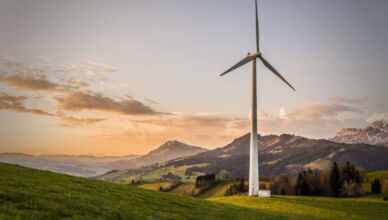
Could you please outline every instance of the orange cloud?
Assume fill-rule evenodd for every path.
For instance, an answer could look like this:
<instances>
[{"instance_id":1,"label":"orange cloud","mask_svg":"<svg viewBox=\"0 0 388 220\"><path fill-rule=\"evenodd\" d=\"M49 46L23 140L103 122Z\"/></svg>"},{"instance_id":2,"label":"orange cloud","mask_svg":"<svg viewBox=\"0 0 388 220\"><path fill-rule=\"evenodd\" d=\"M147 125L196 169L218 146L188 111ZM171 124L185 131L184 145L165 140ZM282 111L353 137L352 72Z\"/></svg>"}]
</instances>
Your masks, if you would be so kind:
<instances>
[{"instance_id":1,"label":"orange cloud","mask_svg":"<svg viewBox=\"0 0 388 220\"><path fill-rule=\"evenodd\" d=\"M165 113L158 112L146 105L139 101L132 98L127 98L120 100L115 100L109 97L105 96L100 93L81 91L67 91L62 95L55 97L55 99L58 103L60 108L63 110L75 111L88 110L95 110L100 111L113 112L128 115L156 115L163 114Z\"/></svg>"},{"instance_id":2,"label":"orange cloud","mask_svg":"<svg viewBox=\"0 0 388 220\"><path fill-rule=\"evenodd\" d=\"M86 125L91 125L105 120L107 119L101 118L78 118L70 116L68 116L61 112L60 112L56 115L59 116L62 120L63 122L59 125L66 127L78 127Z\"/></svg>"},{"instance_id":3,"label":"orange cloud","mask_svg":"<svg viewBox=\"0 0 388 220\"><path fill-rule=\"evenodd\" d=\"M46 76L46 75L40 73L36 73L30 70L25 72L14 75L8 76L1 76L0 74L0 81L5 83L11 86L24 89L31 90L53 90L58 89L59 85L55 83L50 81Z\"/></svg>"},{"instance_id":4,"label":"orange cloud","mask_svg":"<svg viewBox=\"0 0 388 220\"><path fill-rule=\"evenodd\" d=\"M322 118L332 116L337 116L339 113L344 112L351 112L362 113L362 111L352 106L336 103L329 103L327 104L322 104L305 106L297 109L287 115L287 117L300 118Z\"/></svg>"},{"instance_id":5,"label":"orange cloud","mask_svg":"<svg viewBox=\"0 0 388 220\"><path fill-rule=\"evenodd\" d=\"M0 109L11 110L18 112L27 113L31 113L41 115L51 116L55 116L55 114L54 114L37 109L33 109L25 107L23 101L28 98L22 96L12 96L4 93L0 93Z\"/></svg>"}]
</instances>

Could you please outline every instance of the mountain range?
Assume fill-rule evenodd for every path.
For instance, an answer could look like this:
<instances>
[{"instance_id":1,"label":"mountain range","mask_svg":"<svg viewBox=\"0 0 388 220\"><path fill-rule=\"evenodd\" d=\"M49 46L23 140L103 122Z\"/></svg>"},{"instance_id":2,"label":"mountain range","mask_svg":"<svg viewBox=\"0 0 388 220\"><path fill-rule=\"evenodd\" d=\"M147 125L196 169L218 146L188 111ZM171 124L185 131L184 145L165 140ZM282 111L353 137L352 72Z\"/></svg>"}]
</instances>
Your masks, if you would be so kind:
<instances>
[{"instance_id":1,"label":"mountain range","mask_svg":"<svg viewBox=\"0 0 388 220\"><path fill-rule=\"evenodd\" d=\"M379 145L388 147L388 120L379 120L373 122L365 128L344 128L339 131L336 136L330 139L332 141L342 143L347 143L351 144L358 143L362 143L374 145Z\"/></svg>"},{"instance_id":2,"label":"mountain range","mask_svg":"<svg viewBox=\"0 0 388 220\"><path fill-rule=\"evenodd\" d=\"M232 177L248 175L249 145L249 133L234 140L225 146L211 150L186 144L175 140L166 142L157 148L144 155L110 156L101 156L43 155L37 156L25 154L0 153L0 162L12 163L24 166L78 176L90 177L97 176L104 178L104 173L126 172L132 174L144 171L143 167L150 171L164 167L185 167L187 173L212 173L229 172ZM368 127L362 129L350 128L344 128L333 138L328 140L322 139L312 139L288 134L259 136L259 154L260 174L265 176L284 174L292 175L305 168L309 167L315 169L327 169L333 161L343 163L350 161L368 171L388 169L387 121L382 120L371 123Z\"/></svg>"},{"instance_id":3,"label":"mountain range","mask_svg":"<svg viewBox=\"0 0 388 220\"><path fill-rule=\"evenodd\" d=\"M207 149L188 145L178 141L168 141L156 149L151 151L145 155L110 156L103 156L99 157L95 156L75 155L42 155L38 156L26 154L14 153L0 153L0 162L11 163L33 168L78 176L89 177L100 175L112 170L127 169L131 168L132 169L157 163L162 163L175 158L189 156L207 151Z\"/></svg>"},{"instance_id":4,"label":"mountain range","mask_svg":"<svg viewBox=\"0 0 388 220\"><path fill-rule=\"evenodd\" d=\"M367 171L373 171L377 170L388 169L388 148L382 146L363 144L352 144L338 143L323 139L309 139L304 137L286 134L274 135L259 136L259 159L260 175L268 176L277 175L296 175L300 170L308 168L317 169L328 169L334 161L343 164L349 161ZM194 174L215 173L213 174L228 173L230 177L234 177L248 176L249 160L249 151L250 135L249 133L234 140L225 146L194 155L186 157L175 159L159 165L120 171L113 171L98 177L98 178L111 181L123 182L130 177L135 177L140 175L148 180L150 176L155 176L159 178L164 176L173 170L179 170L179 178L192 179L190 175Z\"/></svg>"}]
</instances>

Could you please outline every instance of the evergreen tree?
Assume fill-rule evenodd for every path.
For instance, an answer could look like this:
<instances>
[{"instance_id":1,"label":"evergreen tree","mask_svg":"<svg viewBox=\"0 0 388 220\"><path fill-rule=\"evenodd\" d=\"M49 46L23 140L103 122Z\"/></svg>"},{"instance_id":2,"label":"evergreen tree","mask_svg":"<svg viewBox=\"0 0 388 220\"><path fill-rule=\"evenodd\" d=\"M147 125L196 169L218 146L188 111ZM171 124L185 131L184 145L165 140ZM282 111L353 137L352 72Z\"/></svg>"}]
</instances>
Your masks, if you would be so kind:
<instances>
[{"instance_id":1,"label":"evergreen tree","mask_svg":"<svg viewBox=\"0 0 388 220\"><path fill-rule=\"evenodd\" d=\"M299 173L298 176L296 183L295 190L296 195L302 196L309 195L311 194L310 189L310 187L307 180L306 175L307 177L307 172L305 171L303 171Z\"/></svg>"},{"instance_id":2,"label":"evergreen tree","mask_svg":"<svg viewBox=\"0 0 388 220\"><path fill-rule=\"evenodd\" d=\"M382 191L381 189L382 187L380 180L381 179L376 178L376 180L375 178L371 185L371 189L372 193L376 193L375 194L383 192Z\"/></svg>"},{"instance_id":3,"label":"evergreen tree","mask_svg":"<svg viewBox=\"0 0 388 220\"><path fill-rule=\"evenodd\" d=\"M238 189L240 192L244 192L245 190L245 182L243 177L241 177L239 183Z\"/></svg>"},{"instance_id":4,"label":"evergreen tree","mask_svg":"<svg viewBox=\"0 0 388 220\"><path fill-rule=\"evenodd\" d=\"M338 197L340 194L341 184L340 173L339 168L336 162L334 162L331 170L330 177L330 187L335 197Z\"/></svg>"}]
</instances>

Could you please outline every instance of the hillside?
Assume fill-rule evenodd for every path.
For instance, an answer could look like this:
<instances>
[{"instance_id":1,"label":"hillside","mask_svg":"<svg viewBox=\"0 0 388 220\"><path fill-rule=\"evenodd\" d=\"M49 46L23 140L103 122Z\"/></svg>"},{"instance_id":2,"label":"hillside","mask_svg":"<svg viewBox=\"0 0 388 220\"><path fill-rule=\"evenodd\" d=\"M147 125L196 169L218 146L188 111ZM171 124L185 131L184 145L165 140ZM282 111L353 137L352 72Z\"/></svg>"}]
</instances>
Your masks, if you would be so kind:
<instances>
[{"instance_id":1,"label":"hillside","mask_svg":"<svg viewBox=\"0 0 388 220\"><path fill-rule=\"evenodd\" d=\"M66 174L77 176L90 177L101 175L111 170L116 170L136 168L157 163L162 163L172 159L194 155L203 152L207 151L207 149L188 145L178 141L167 141L167 142L145 155L106 156L67 155L41 155L37 156L33 155L16 153L0 153L0 162L16 164L23 166Z\"/></svg>"},{"instance_id":2,"label":"hillside","mask_svg":"<svg viewBox=\"0 0 388 220\"><path fill-rule=\"evenodd\" d=\"M310 139L298 136L285 134L281 135L272 135L260 136L259 149L259 157L260 175L268 176L285 174L288 175L294 175L299 171L305 168L309 167L313 169L326 169L330 167L332 162L335 161L343 164L350 161L368 171L388 169L388 148L380 146L361 144L349 144L337 143L322 139L318 140L314 139ZM139 169L113 172L99 177L99 178L112 181L123 182L136 178L143 177L152 182L152 177L159 179L165 174L171 172L183 179L193 179L192 177L199 174L208 173L212 173L219 174L223 172L229 173L230 177L248 176L249 149L250 133L236 139L226 146L194 155L189 157L176 159L168 162L160 166L156 166ZM174 173L175 170L179 170L179 173Z\"/></svg>"},{"instance_id":3,"label":"hillside","mask_svg":"<svg viewBox=\"0 0 388 220\"><path fill-rule=\"evenodd\" d=\"M101 181L69 176L12 165L0 163L0 219L131 219L273 219L386 219L388 215L388 203L379 198L338 199L328 198L278 196L268 199L237 196L213 199L209 201L159 192Z\"/></svg>"},{"instance_id":4,"label":"hillside","mask_svg":"<svg viewBox=\"0 0 388 220\"><path fill-rule=\"evenodd\" d=\"M373 122L365 128L359 128L361 129L353 128L344 128L339 131L336 136L330 139L332 141L342 143L351 143L349 144L358 143L362 143L375 145L379 145L388 147L388 120L379 120Z\"/></svg>"},{"instance_id":5,"label":"hillside","mask_svg":"<svg viewBox=\"0 0 388 220\"><path fill-rule=\"evenodd\" d=\"M78 219L184 219L189 216L196 219L253 219L257 217L271 217L270 213L262 213L255 210L185 197L133 187L77 177L70 176L0 163L0 219L59 219L63 218Z\"/></svg>"},{"instance_id":6,"label":"hillside","mask_svg":"<svg viewBox=\"0 0 388 220\"><path fill-rule=\"evenodd\" d=\"M207 149L201 147L193 146L174 140L165 142L163 145L161 145L147 154L130 161L137 166L135 167L140 167L149 165L157 163L162 163L173 159L190 156L207 151ZM129 168L127 167L121 167L124 168Z\"/></svg>"},{"instance_id":7,"label":"hillside","mask_svg":"<svg viewBox=\"0 0 388 220\"><path fill-rule=\"evenodd\" d=\"M28 154L14 153L0 153L0 162L16 164L23 166L66 174L77 176L89 177L99 175L113 169L116 169L117 167L110 165L117 161L130 161L140 155L111 156L99 156L77 155L41 155L37 156Z\"/></svg>"}]
</instances>

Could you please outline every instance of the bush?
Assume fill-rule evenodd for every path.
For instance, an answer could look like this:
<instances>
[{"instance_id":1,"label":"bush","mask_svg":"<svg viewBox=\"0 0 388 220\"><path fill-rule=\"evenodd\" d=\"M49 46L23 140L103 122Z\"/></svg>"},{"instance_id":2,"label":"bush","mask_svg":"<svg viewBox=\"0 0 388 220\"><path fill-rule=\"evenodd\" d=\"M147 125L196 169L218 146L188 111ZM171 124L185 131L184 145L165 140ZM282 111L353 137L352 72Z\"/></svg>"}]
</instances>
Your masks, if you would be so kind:
<instances>
[{"instance_id":1,"label":"bush","mask_svg":"<svg viewBox=\"0 0 388 220\"><path fill-rule=\"evenodd\" d=\"M278 195L295 195L293 187L288 177L286 176L276 176L272 178L270 186L271 194Z\"/></svg>"},{"instance_id":2,"label":"bush","mask_svg":"<svg viewBox=\"0 0 388 220\"><path fill-rule=\"evenodd\" d=\"M359 184L354 181L350 180L351 181L345 181L341 189L341 196L346 197L353 197L362 196L363 194L362 188L360 186L360 184Z\"/></svg>"},{"instance_id":3,"label":"bush","mask_svg":"<svg viewBox=\"0 0 388 220\"><path fill-rule=\"evenodd\" d=\"M205 174L207 175L202 175L197 177L196 180L196 184L194 185L198 188L207 186L212 185L216 182L215 174Z\"/></svg>"},{"instance_id":4,"label":"bush","mask_svg":"<svg viewBox=\"0 0 388 220\"><path fill-rule=\"evenodd\" d=\"M248 191L248 186L246 185L245 184L244 178L240 178L240 180L238 184L232 184L226 191L224 195L224 196L228 196L240 194L244 193Z\"/></svg>"},{"instance_id":5,"label":"bush","mask_svg":"<svg viewBox=\"0 0 388 220\"><path fill-rule=\"evenodd\" d=\"M377 194L382 192L382 186L380 180L381 179L376 178L376 180L375 178L371 185L371 189L372 193Z\"/></svg>"}]
</instances>

